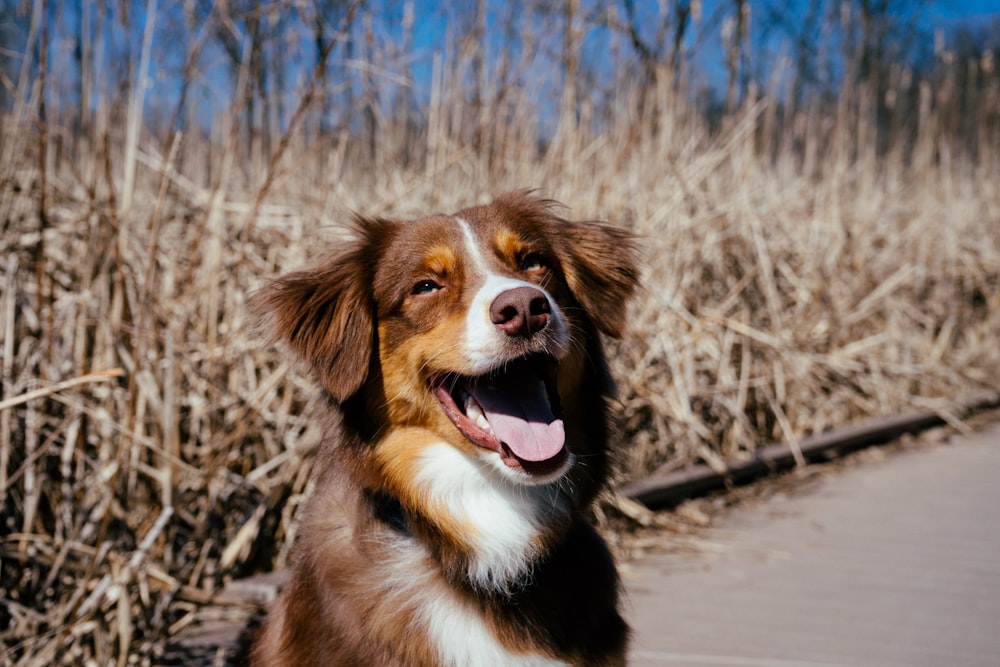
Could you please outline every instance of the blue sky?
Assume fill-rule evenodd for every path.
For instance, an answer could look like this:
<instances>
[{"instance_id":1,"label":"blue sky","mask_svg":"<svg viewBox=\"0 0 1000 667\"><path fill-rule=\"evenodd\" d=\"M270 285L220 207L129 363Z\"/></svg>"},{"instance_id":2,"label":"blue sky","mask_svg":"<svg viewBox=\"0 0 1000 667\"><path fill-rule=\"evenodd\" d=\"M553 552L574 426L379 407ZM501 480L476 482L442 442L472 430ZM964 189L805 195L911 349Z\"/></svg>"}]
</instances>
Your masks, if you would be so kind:
<instances>
[{"instance_id":1,"label":"blue sky","mask_svg":"<svg viewBox=\"0 0 1000 667\"><path fill-rule=\"evenodd\" d=\"M991 14L996 15L1000 14L1000 0L940 0L932 5L932 12L943 19L954 19L987 16Z\"/></svg>"},{"instance_id":2,"label":"blue sky","mask_svg":"<svg viewBox=\"0 0 1000 667\"><path fill-rule=\"evenodd\" d=\"M150 108L168 114L179 93L180 72L188 45L194 42L199 26L187 26L180 3L160 1L157 18L157 35L154 42L153 84L146 97ZM443 51L443 41L461 39L470 27L456 24L460 6L424 0L414 0L416 20L412 70L416 77L412 93L424 105L430 97L430 77L434 54ZM688 31L687 44L699 84L720 89L726 78L721 40L723 17L731 12L732 0L704 0L700 20ZM101 70L105 85L113 85L128 60L119 56L127 51L137 58L146 6L145 0L106 4L108 15L99 38L108 60ZM935 30L948 31L964 24L974 26L1000 20L1000 0L889 0L897 12L922 11L926 36L932 38ZM788 41L787 33L796 31L811 0L750 0L751 24L756 32L766 23L768 7L776 8L789 24L786 34L777 29L767 36L755 35L751 44L752 58L764 72L773 71L774 60ZM231 61L211 38L201 60L201 74L190 92L189 104L201 104L200 117L210 118L231 104ZM540 104L550 104L558 98L561 83L558 63L562 41L561 31L543 34L533 25L538 48L548 49L548 61L542 56L520 74L523 85L536 92ZM537 15L515 3L486 0L489 16L485 46L487 60L496 63L503 51L517 51L521 45L506 39L501 28L508 16L519 22L535 22ZM81 7L95 7L94 2L85 2L61 13L49 4L55 33L50 41L54 65L71 58L77 33L76 18ZM399 48L402 0L368 0L381 49ZM608 53L612 39L607 29L591 28L581 51L582 64L598 77L609 74ZM287 82L300 81L311 69L315 53L306 36L290 46L286 55ZM657 0L635 0L641 29L653 34L661 5ZM597 16L608 5L601 0L581 0L582 12ZM127 7L131 26L124 30L117 16ZM170 41L179 30L187 33L186 42ZM6 17L0 20L0 28L8 29L15 24ZM628 50L628 37L618 33L619 45ZM340 59L338 72L353 71ZM837 7L838 0L822 0L826 7ZM560 3L555 2L549 15L558 14ZM917 47L926 49L933 39L926 39ZM360 44L361 20L356 21ZM294 86L285 86L294 95ZM542 3L532 3L536 10ZM995 38L1000 41L1000 27Z\"/></svg>"}]
</instances>

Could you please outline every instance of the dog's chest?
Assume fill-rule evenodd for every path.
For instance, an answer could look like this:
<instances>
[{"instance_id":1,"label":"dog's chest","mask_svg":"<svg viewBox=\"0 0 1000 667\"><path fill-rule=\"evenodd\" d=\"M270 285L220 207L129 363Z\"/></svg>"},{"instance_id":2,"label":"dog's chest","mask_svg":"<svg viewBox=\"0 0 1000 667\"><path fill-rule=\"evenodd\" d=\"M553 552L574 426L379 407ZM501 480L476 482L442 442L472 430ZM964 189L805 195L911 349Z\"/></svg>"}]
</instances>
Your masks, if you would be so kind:
<instances>
[{"instance_id":1,"label":"dog's chest","mask_svg":"<svg viewBox=\"0 0 1000 667\"><path fill-rule=\"evenodd\" d=\"M464 544L468 557L467 579L475 588L488 592L507 592L519 588L529 574L538 555L539 541L546 525L563 520L567 511L565 501L556 487L516 487L496 478L485 466L478 464L449 445L443 444L427 447L422 458L421 468L414 480L428 496L438 500L437 509L448 514L446 524L464 526L463 534L450 536L455 542Z\"/></svg>"},{"instance_id":2,"label":"dog's chest","mask_svg":"<svg viewBox=\"0 0 1000 667\"><path fill-rule=\"evenodd\" d=\"M488 469L443 443L425 449L420 472L412 480L429 496L437 499L437 508L447 508L449 522L465 526L464 535L451 537L465 541L468 559L466 574L471 585L486 595L502 594L525 584L537 557L538 539L547 513L563 512L556 490L514 488L492 475ZM539 654L521 653L502 641L488 615L490 605L476 605L439 578L428 585L411 588L412 601L419 610L415 617L421 619L428 640L445 666L547 667L568 664ZM518 643L516 637L510 637L514 646ZM417 551L423 548L411 543Z\"/></svg>"},{"instance_id":3,"label":"dog's chest","mask_svg":"<svg viewBox=\"0 0 1000 667\"><path fill-rule=\"evenodd\" d=\"M423 603L426 613L428 638L437 651L444 665L459 667L566 667L569 663L535 654L515 653L501 643L479 612L456 600L450 595L429 593Z\"/></svg>"}]
</instances>

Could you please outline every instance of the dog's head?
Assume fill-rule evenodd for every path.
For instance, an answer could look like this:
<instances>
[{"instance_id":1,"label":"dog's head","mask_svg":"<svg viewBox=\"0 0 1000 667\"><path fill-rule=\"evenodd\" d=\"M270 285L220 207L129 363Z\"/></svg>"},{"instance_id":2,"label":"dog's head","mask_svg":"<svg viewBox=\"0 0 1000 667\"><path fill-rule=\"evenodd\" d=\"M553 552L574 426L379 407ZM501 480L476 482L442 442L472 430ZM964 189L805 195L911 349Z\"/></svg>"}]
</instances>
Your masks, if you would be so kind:
<instances>
[{"instance_id":1,"label":"dog's head","mask_svg":"<svg viewBox=\"0 0 1000 667\"><path fill-rule=\"evenodd\" d=\"M375 218L357 218L356 237L315 268L287 275L262 290L257 301L271 314L275 334L310 364L331 397L381 423L370 427L377 436L395 428L418 427L472 456L483 459L508 478L521 484L538 484L560 477L570 466L574 457L566 445L566 421L584 409L574 396L603 388L584 386L594 373L592 356L597 330L615 338L623 332L626 304L638 281L633 238L627 232L596 223L567 221L553 214L554 203L515 192L482 206L407 222Z\"/></svg>"}]
</instances>

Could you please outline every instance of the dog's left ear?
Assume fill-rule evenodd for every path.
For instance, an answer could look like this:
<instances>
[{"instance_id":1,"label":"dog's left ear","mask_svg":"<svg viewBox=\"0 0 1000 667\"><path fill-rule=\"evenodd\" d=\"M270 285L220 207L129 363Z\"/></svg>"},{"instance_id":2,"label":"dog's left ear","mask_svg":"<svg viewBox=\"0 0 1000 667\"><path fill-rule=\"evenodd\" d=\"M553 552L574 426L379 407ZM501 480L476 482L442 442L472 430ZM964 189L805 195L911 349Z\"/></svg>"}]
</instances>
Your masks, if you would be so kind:
<instances>
[{"instance_id":1,"label":"dog's left ear","mask_svg":"<svg viewBox=\"0 0 1000 667\"><path fill-rule=\"evenodd\" d=\"M627 231L596 222L572 222L557 218L554 238L559 239L557 251L568 286L574 296L601 332L619 339L624 334L626 307L638 284L639 273L636 237Z\"/></svg>"}]
</instances>

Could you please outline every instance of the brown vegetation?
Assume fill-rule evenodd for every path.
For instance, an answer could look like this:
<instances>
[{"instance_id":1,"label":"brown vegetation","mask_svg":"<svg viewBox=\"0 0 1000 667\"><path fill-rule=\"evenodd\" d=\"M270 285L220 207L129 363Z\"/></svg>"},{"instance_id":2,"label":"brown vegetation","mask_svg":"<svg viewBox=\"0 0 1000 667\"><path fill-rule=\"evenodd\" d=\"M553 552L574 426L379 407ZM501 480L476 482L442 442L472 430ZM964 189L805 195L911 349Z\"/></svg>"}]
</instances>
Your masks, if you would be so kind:
<instances>
[{"instance_id":1,"label":"brown vegetation","mask_svg":"<svg viewBox=\"0 0 1000 667\"><path fill-rule=\"evenodd\" d=\"M401 4L402 34L382 35L388 21L358 3L183 3L199 16L110 15L121 8L82 2L89 21L79 36L62 34L44 1L24 15L26 42L9 84L0 137L0 503L0 642L11 665L149 663L224 579L284 565L319 434L311 415L316 386L284 351L261 348L244 308L248 292L337 242L348 213L412 214L455 209L525 185L568 204L570 216L603 218L644 236L646 285L611 362L620 387L621 438L629 453L623 476L745 457L760 445L918 406L948 412L949 401L981 388L996 388L1000 367L1000 82L996 48L959 54L941 47L924 71L872 51L868 32L843 47L845 74L834 88L808 87L802 79L753 81L745 67L746 25L733 23L726 57L725 104L703 104L690 54L691 4L675 3L654 40L644 35L630 2L604 13L568 2L494 14L488 30L484 6L451 16L425 76L417 71L413 4ZM172 87L173 106L143 106L142 81L166 28L130 26L140 16L175 29L178 77L156 83ZM109 67L97 33L130 42L125 62ZM309 68L288 65L311 42L316 49ZM582 58L597 32L607 58ZM213 53L230 59L225 74L210 75Z\"/></svg>"}]
</instances>

